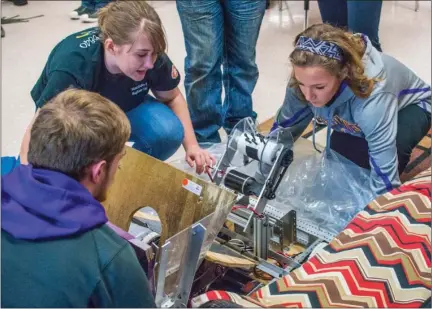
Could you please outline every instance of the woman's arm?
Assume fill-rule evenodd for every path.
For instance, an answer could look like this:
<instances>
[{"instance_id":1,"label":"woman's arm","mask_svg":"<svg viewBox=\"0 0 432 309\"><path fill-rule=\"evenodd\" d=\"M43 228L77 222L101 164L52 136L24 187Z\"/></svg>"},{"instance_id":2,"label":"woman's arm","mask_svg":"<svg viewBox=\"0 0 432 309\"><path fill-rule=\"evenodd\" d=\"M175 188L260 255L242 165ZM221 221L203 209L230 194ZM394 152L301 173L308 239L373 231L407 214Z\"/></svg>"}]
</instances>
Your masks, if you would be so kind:
<instances>
[{"instance_id":1,"label":"woman's arm","mask_svg":"<svg viewBox=\"0 0 432 309\"><path fill-rule=\"evenodd\" d=\"M187 104L178 87L168 91L152 91L157 99L167 104L180 120L184 129L184 135L183 146L186 152L186 160L191 167L193 167L193 162L196 162L197 173L203 173L205 165L212 166L217 161L208 152L200 148L195 135L189 112Z\"/></svg>"},{"instance_id":2,"label":"woman's arm","mask_svg":"<svg viewBox=\"0 0 432 309\"><path fill-rule=\"evenodd\" d=\"M392 93L381 93L369 98L354 114L354 119L361 129L368 143L371 169L371 177L370 181L371 189L377 194L382 194L391 190L399 186L400 182L398 170L398 159L396 143L397 129L397 122L398 104L397 99Z\"/></svg>"},{"instance_id":3,"label":"woman's arm","mask_svg":"<svg viewBox=\"0 0 432 309\"><path fill-rule=\"evenodd\" d=\"M283 104L277 113L275 119L276 117L272 130L276 129L278 127L287 128L291 133L293 137L294 141L298 139L313 118L313 113L310 107L304 102L303 102L297 97L293 88L287 87L285 96Z\"/></svg>"}]
</instances>

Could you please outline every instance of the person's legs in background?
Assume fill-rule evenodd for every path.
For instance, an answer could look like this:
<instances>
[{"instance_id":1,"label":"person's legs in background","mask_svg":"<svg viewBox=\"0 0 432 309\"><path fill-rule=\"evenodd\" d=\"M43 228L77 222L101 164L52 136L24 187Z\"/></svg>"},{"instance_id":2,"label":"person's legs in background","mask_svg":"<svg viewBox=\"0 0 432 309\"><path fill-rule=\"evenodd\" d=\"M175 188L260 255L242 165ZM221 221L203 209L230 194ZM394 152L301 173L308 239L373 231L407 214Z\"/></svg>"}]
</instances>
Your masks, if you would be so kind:
<instances>
[{"instance_id":1,"label":"person's legs in background","mask_svg":"<svg viewBox=\"0 0 432 309\"><path fill-rule=\"evenodd\" d=\"M257 115L253 110L252 93L255 87L259 74L257 66L255 61L256 57L256 46L263 17L265 13L266 5L266 0L253 0L247 1L229 0L222 2L224 10L225 21L224 25L225 31L225 39L223 69L223 78L225 93L225 97L223 106L224 114L224 128L228 134L239 121L244 118L249 117L256 119Z\"/></svg>"},{"instance_id":2,"label":"person's legs in background","mask_svg":"<svg viewBox=\"0 0 432 309\"><path fill-rule=\"evenodd\" d=\"M220 0L183 0L176 1L184 35L185 46L187 55L185 59L185 77L184 82L187 101L193 125L198 142L202 145L205 143L216 143L220 142L220 137L218 131L223 124L222 105L221 99L222 89L222 78L221 67L223 54L224 36L224 18Z\"/></svg>"},{"instance_id":3,"label":"person's legs in background","mask_svg":"<svg viewBox=\"0 0 432 309\"><path fill-rule=\"evenodd\" d=\"M398 112L398 128L396 140L398 154L399 168L399 174L401 174L409 163L412 151L428 132L431 125L431 114L417 105L409 105Z\"/></svg>"},{"instance_id":4,"label":"person's legs in background","mask_svg":"<svg viewBox=\"0 0 432 309\"><path fill-rule=\"evenodd\" d=\"M81 2L81 6L70 13L69 15L71 19L76 20L80 19L82 22L86 23L90 23L97 22L97 11L101 8L105 6L110 2L113 0L84 0L82 1Z\"/></svg>"},{"instance_id":5,"label":"person's legs in background","mask_svg":"<svg viewBox=\"0 0 432 309\"><path fill-rule=\"evenodd\" d=\"M324 23L328 23L334 26L345 28L355 33L362 33L368 36L375 48L382 52L379 40L378 32L382 5L382 0L318 0L319 7L322 19Z\"/></svg>"},{"instance_id":6,"label":"person's legs in background","mask_svg":"<svg viewBox=\"0 0 432 309\"><path fill-rule=\"evenodd\" d=\"M372 43L374 47L378 50L382 52L381 45L379 39L379 27L382 5L382 0L368 0L370 1L363 0L359 1L347 0L348 20L348 27L350 31L357 33L362 33L368 36Z\"/></svg>"},{"instance_id":7,"label":"person's legs in background","mask_svg":"<svg viewBox=\"0 0 432 309\"><path fill-rule=\"evenodd\" d=\"M73 20L77 20L82 18L86 18L95 11L95 7L94 0L82 0L81 3L80 7L69 13L70 18Z\"/></svg>"},{"instance_id":8,"label":"person's legs in background","mask_svg":"<svg viewBox=\"0 0 432 309\"><path fill-rule=\"evenodd\" d=\"M102 8L112 1L113 0L92 0L92 1L94 4L94 11L87 16L83 16L80 18L82 22L87 23L92 23L97 22L98 17L97 14L98 10Z\"/></svg>"},{"instance_id":9,"label":"person's legs in background","mask_svg":"<svg viewBox=\"0 0 432 309\"><path fill-rule=\"evenodd\" d=\"M28 1L26 0L13 0L14 5L19 6L23 6L28 4Z\"/></svg>"},{"instance_id":10,"label":"person's legs in background","mask_svg":"<svg viewBox=\"0 0 432 309\"><path fill-rule=\"evenodd\" d=\"M319 9L323 23L327 23L337 27L344 28L348 27L347 0L318 0Z\"/></svg>"},{"instance_id":11,"label":"person's legs in background","mask_svg":"<svg viewBox=\"0 0 432 309\"><path fill-rule=\"evenodd\" d=\"M166 104L161 103L151 96L149 94L145 101L137 107L126 113L131 125L131 139L134 143L133 148L152 156L160 160L165 160L175 153L182 144L184 137L184 129L179 119Z\"/></svg>"}]
</instances>

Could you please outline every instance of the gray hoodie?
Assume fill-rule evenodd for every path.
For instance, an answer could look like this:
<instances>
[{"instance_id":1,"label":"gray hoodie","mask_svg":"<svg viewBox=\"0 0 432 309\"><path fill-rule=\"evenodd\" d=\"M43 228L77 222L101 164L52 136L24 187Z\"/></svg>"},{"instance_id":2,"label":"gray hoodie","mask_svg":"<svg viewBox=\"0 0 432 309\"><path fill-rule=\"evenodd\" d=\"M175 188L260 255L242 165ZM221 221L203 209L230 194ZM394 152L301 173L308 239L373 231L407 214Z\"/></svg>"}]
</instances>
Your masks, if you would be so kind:
<instances>
[{"instance_id":1,"label":"gray hoodie","mask_svg":"<svg viewBox=\"0 0 432 309\"><path fill-rule=\"evenodd\" d=\"M400 185L398 170L398 161L396 145L397 125L397 119L398 111L411 104L416 104L431 113L431 88L407 67L397 60L390 56L379 52L374 48L368 38L364 37L367 44L366 50L362 60L365 66L365 73L370 78L377 78L381 80L375 84L373 92L368 98L358 98L347 85L343 82L331 105L318 108L298 98L293 88L287 88L283 105L278 111L274 127L290 128L295 139L299 137L306 127L314 117L328 125L327 146L329 148L330 129L346 133L366 139L368 143L371 168L371 177L370 181L371 189L379 195Z\"/></svg>"}]
</instances>

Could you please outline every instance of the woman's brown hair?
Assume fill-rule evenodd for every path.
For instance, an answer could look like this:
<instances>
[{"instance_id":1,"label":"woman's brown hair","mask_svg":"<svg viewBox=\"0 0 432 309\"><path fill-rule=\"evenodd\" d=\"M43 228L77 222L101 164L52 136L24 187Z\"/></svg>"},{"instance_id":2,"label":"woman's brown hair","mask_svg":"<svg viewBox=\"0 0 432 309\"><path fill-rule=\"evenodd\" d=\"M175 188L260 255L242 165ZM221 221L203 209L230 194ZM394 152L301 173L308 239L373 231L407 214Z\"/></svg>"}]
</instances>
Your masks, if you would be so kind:
<instances>
[{"instance_id":1,"label":"woman's brown hair","mask_svg":"<svg viewBox=\"0 0 432 309\"><path fill-rule=\"evenodd\" d=\"M166 36L160 19L154 8L145 1L128 1L123 0L119 1L113 1L98 11L98 22L101 32L101 41L104 42L107 38L111 38L116 45L134 44L136 33L145 33L148 37L153 47L156 54L164 53L167 47Z\"/></svg>"},{"instance_id":2,"label":"woman's brown hair","mask_svg":"<svg viewBox=\"0 0 432 309\"><path fill-rule=\"evenodd\" d=\"M376 80L368 78L365 74L364 66L362 62L362 58L365 51L365 44L361 36L353 34L327 24L317 24L311 26L301 33L295 38L294 45L295 46L300 37L303 36L317 40L330 42L337 45L342 52L342 61L324 56L318 55L308 51L294 49L290 56L291 65L302 67L311 66L320 66L324 68L332 75L344 80L357 97L366 98L371 94ZM294 75L294 70L290 78L289 86L295 88L298 95L303 99L305 98L299 88L299 84Z\"/></svg>"}]
</instances>

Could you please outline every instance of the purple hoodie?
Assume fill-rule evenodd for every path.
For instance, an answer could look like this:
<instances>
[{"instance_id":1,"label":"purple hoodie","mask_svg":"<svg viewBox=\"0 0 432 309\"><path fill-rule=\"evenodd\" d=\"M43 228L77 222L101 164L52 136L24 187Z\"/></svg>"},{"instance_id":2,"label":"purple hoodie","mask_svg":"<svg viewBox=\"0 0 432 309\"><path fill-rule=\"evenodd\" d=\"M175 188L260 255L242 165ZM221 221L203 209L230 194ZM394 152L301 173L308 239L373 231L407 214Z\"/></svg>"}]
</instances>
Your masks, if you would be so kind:
<instances>
[{"instance_id":1,"label":"purple hoodie","mask_svg":"<svg viewBox=\"0 0 432 309\"><path fill-rule=\"evenodd\" d=\"M8 174L2 177L1 200L1 217L2 229L19 239L36 240L50 238L66 237L85 232L106 223L107 218L103 207L82 184L70 177L55 171L34 168L30 165L20 165Z\"/></svg>"}]
</instances>

